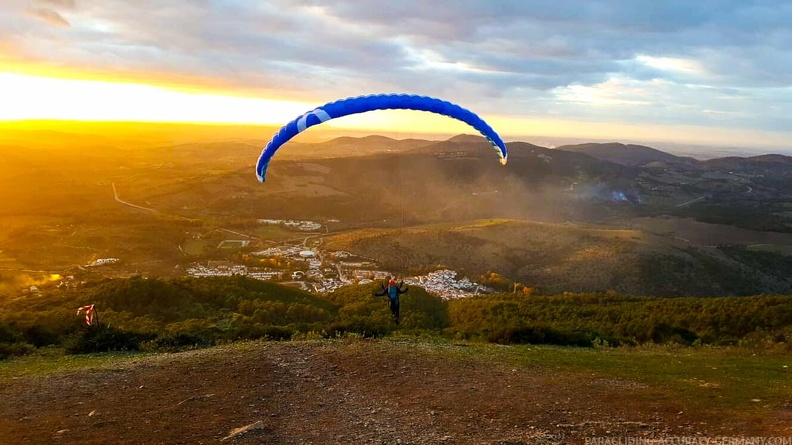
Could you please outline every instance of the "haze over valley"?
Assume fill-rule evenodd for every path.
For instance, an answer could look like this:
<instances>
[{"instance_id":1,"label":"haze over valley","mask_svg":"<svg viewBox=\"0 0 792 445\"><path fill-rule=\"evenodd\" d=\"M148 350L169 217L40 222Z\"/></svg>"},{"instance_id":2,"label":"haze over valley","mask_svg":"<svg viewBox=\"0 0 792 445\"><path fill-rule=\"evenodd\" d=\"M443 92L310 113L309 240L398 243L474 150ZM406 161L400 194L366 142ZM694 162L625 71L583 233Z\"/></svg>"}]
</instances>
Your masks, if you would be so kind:
<instances>
[{"instance_id":1,"label":"haze over valley","mask_svg":"<svg viewBox=\"0 0 792 445\"><path fill-rule=\"evenodd\" d=\"M182 276L192 264L234 264L270 270L263 259L251 254L274 246L302 245L320 252L343 251L371 260L371 269L407 277L449 268L472 280L493 272L542 293L615 291L635 295L740 295L790 292L789 268L792 238L792 158L777 154L697 160L641 146L614 143L561 146L551 149L524 142L509 142L510 159L506 167L499 165L483 137L459 135L446 140L396 139L380 136L322 138L293 141L275 156L265 185L252 179L252 163L265 139L249 139L253 131L215 127L175 128L128 124L115 128L105 123L100 136L91 131L6 131L0 177L4 192L0 221L0 265L4 294L13 295L64 283L65 277L85 278L137 275ZM262 219L315 221L320 227L306 230L262 224ZM295 263L279 279L290 282ZM233 247L224 240L245 240Z\"/></svg>"}]
</instances>

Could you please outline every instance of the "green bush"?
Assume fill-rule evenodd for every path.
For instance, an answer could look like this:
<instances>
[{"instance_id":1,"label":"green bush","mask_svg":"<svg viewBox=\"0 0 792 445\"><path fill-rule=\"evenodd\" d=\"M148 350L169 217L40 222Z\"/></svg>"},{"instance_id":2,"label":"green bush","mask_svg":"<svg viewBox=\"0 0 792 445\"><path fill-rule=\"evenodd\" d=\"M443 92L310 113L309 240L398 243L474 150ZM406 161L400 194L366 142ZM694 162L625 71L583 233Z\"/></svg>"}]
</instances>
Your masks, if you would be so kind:
<instances>
[{"instance_id":1,"label":"green bush","mask_svg":"<svg viewBox=\"0 0 792 445\"><path fill-rule=\"evenodd\" d=\"M55 328L43 325L34 325L27 328L23 334L23 336L27 341L37 347L41 347L60 344L62 340L62 336L61 333L57 332Z\"/></svg>"},{"instance_id":2,"label":"green bush","mask_svg":"<svg viewBox=\"0 0 792 445\"><path fill-rule=\"evenodd\" d=\"M12 343L16 342L17 336L15 330L11 328L7 323L0 322L0 343Z\"/></svg>"},{"instance_id":3,"label":"green bush","mask_svg":"<svg viewBox=\"0 0 792 445\"><path fill-rule=\"evenodd\" d=\"M288 327L280 326L255 324L251 333L250 339L262 339L278 341L290 340L296 331Z\"/></svg>"},{"instance_id":4,"label":"green bush","mask_svg":"<svg viewBox=\"0 0 792 445\"><path fill-rule=\"evenodd\" d=\"M343 337L351 333L357 334L365 338L380 338L386 336L391 332L391 328L388 322L368 318L358 317L353 317L342 322L338 322L330 325L326 331L326 338L332 338Z\"/></svg>"},{"instance_id":5,"label":"green bush","mask_svg":"<svg viewBox=\"0 0 792 445\"><path fill-rule=\"evenodd\" d=\"M0 361L14 356L20 356L25 355L31 352L35 349L31 344L17 342L13 343L0 342Z\"/></svg>"},{"instance_id":6,"label":"green bush","mask_svg":"<svg viewBox=\"0 0 792 445\"><path fill-rule=\"evenodd\" d=\"M527 326L516 328L507 328L491 331L487 337L488 341L501 344L547 344L567 346L591 347L593 337L584 333L563 331L546 326Z\"/></svg>"},{"instance_id":7,"label":"green bush","mask_svg":"<svg viewBox=\"0 0 792 445\"><path fill-rule=\"evenodd\" d=\"M135 351L140 350L141 342L154 339L157 335L125 331L109 327L98 326L89 328L68 341L66 345L66 352L72 354L79 354L114 351Z\"/></svg>"},{"instance_id":8,"label":"green bush","mask_svg":"<svg viewBox=\"0 0 792 445\"><path fill-rule=\"evenodd\" d=\"M193 333L179 333L175 334L157 337L156 339L145 342L145 349L173 352L188 349L207 347L211 346L215 343L212 339L205 336Z\"/></svg>"}]
</instances>

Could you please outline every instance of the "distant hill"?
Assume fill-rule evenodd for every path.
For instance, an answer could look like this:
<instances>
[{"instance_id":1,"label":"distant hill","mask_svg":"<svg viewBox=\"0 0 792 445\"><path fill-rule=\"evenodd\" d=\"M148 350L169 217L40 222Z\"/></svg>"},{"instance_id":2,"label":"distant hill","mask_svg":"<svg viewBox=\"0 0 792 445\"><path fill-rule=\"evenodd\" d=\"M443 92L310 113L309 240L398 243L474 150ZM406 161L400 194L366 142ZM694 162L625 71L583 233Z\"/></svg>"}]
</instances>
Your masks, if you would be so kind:
<instances>
[{"instance_id":1,"label":"distant hill","mask_svg":"<svg viewBox=\"0 0 792 445\"><path fill-rule=\"evenodd\" d=\"M372 229L350 232L325 238L325 248L344 250L375 259L389 269L411 274L447 266L473 278L494 271L546 293L614 291L626 294L662 296L693 295L697 296L742 295L764 293L787 293L792 291L792 283L784 270L792 266L792 259L773 254L735 249L701 249L678 240L633 230L587 228L564 224L553 224L508 220L487 220L462 223L437 224L399 229Z\"/></svg>"},{"instance_id":2,"label":"distant hill","mask_svg":"<svg viewBox=\"0 0 792 445\"><path fill-rule=\"evenodd\" d=\"M750 157L726 157L713 159L701 162L705 167L711 169L736 172L752 174L763 174L792 177L792 157L778 154L769 154Z\"/></svg>"},{"instance_id":3,"label":"distant hill","mask_svg":"<svg viewBox=\"0 0 792 445\"><path fill-rule=\"evenodd\" d=\"M556 182L563 177L562 183L567 184L566 178L573 179L580 175L606 182L613 180L620 182L626 179L635 177L639 171L631 167L597 159L581 153L554 150L524 142L514 142L508 143L509 162L504 168L497 163L498 158L491 146L482 136L459 135L445 141L436 142L411 150L409 154L429 155L435 158L450 161L463 158L474 159L481 162L476 169L488 171L494 164L494 171L501 177L505 170L509 174L522 177L523 181L536 183L545 180Z\"/></svg>"},{"instance_id":4,"label":"distant hill","mask_svg":"<svg viewBox=\"0 0 792 445\"><path fill-rule=\"evenodd\" d=\"M37 284L101 257L123 258L121 265L80 272L108 277L132 273L155 273L161 276L181 276L185 262L228 258L215 247L231 233L243 233L255 242L266 243L272 234L256 221L263 218L331 221L329 232L367 228L384 237L380 245L373 239L350 244L379 257L382 249L397 249L404 240L376 230L421 228L405 236L413 240L406 251L420 260L405 262L410 267L426 266L437 259L478 274L490 269L551 290L615 289L631 293L702 295L783 291L786 285L776 271L786 260L758 252L726 251L717 244L741 242L720 235L706 247L692 246L664 238L645 243L642 231L613 242L614 237L581 230L572 235L566 222L619 226L638 217L672 216L749 229L758 232L792 232L792 158L779 155L725 158L689 164L669 160L681 159L647 147L637 149L649 163L603 160L581 151L547 148L524 142L509 142L509 163L503 167L487 142L480 136L462 135L443 141L399 140L376 136L361 138L344 137L317 144L291 141L273 158L266 185L256 182L252 169L262 145L254 141L175 141L163 145L159 137L149 143L124 141L66 156L65 148L38 147L34 139L26 145L3 143L2 148L12 161L0 162L0 188L5 191L0 209L0 261L5 270L0 282ZM492 229L456 231L473 220L497 219L552 222L562 225L527 226L499 225L502 237L489 244ZM791 252L786 244L754 237L751 243L774 252ZM419 235L425 226L436 223L451 224L446 235ZM547 236L580 241L563 241L574 248L561 248L554 242L541 241ZM457 250L460 243L487 247L483 250ZM622 144L604 144L632 154ZM450 256L439 255L447 247Z\"/></svg>"},{"instance_id":5,"label":"distant hill","mask_svg":"<svg viewBox=\"0 0 792 445\"><path fill-rule=\"evenodd\" d=\"M447 142L462 143L488 143L484 137L479 135L465 134L459 134L448 139Z\"/></svg>"},{"instance_id":6,"label":"distant hill","mask_svg":"<svg viewBox=\"0 0 792 445\"><path fill-rule=\"evenodd\" d=\"M341 157L355 157L386 153L398 153L407 151L432 144L432 141L416 139L394 139L382 136L374 135L360 138L350 137L341 137L318 143L302 143L295 141L290 141L278 151L273 159L321 159Z\"/></svg>"},{"instance_id":7,"label":"distant hill","mask_svg":"<svg viewBox=\"0 0 792 445\"><path fill-rule=\"evenodd\" d=\"M570 151L585 154L598 159L623 165L632 166L641 166L653 162L669 162L685 164L698 162L695 159L686 157L679 157L650 147L639 145L617 143L613 143L593 143L559 146L556 150Z\"/></svg>"}]
</instances>

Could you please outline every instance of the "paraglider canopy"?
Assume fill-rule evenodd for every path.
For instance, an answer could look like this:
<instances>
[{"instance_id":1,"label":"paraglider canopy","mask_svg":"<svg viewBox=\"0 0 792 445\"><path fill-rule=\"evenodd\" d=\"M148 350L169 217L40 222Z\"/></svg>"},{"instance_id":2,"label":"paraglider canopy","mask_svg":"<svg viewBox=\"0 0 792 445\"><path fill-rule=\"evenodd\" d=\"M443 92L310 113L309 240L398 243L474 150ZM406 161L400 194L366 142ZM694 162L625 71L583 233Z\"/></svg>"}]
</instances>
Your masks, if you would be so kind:
<instances>
[{"instance_id":1,"label":"paraglider canopy","mask_svg":"<svg viewBox=\"0 0 792 445\"><path fill-rule=\"evenodd\" d=\"M310 127L327 121L334 118L376 110L393 109L405 109L430 112L445 115L463 121L477 130L483 135L496 151L502 164L506 164L508 157L507 149L499 135L482 119L472 112L456 104L431 97L403 94L378 94L373 95L353 97L325 104L298 117L285 125L276 133L263 150L256 165L256 174L259 181L264 182L268 166L272 157L280 147L296 135Z\"/></svg>"}]
</instances>

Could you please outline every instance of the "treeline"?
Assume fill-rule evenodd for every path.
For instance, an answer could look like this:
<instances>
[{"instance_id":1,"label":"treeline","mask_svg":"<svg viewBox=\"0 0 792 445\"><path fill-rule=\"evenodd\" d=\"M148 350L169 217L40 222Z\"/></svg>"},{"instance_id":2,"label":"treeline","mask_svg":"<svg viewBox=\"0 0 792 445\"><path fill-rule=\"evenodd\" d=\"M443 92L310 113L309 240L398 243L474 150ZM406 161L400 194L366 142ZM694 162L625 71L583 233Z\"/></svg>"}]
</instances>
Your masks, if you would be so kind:
<instances>
[{"instance_id":1,"label":"treeline","mask_svg":"<svg viewBox=\"0 0 792 445\"><path fill-rule=\"evenodd\" d=\"M224 277L164 279L136 277L124 279L112 279L90 284L79 289L11 300L0 303L0 357L26 354L37 348L55 346L74 353L115 350L170 350L247 339L264 339L281 340L310 335L335 337L353 333L368 337L381 337L395 330L385 299L372 297L379 285L346 287L324 298L294 288L238 276ZM416 287L402 297L402 318L399 329L420 332L438 331L448 326L447 303ZM76 315L76 308L86 304L95 304L99 321L94 327L85 326L84 317Z\"/></svg>"},{"instance_id":2,"label":"treeline","mask_svg":"<svg viewBox=\"0 0 792 445\"><path fill-rule=\"evenodd\" d=\"M784 202L752 202L748 201L738 202L728 201L730 202L705 203L674 209L674 214L681 217L691 217L703 222L715 224L731 225L751 230L779 232L792 232L792 221L782 216L787 209Z\"/></svg>"},{"instance_id":3,"label":"treeline","mask_svg":"<svg viewBox=\"0 0 792 445\"><path fill-rule=\"evenodd\" d=\"M766 296L711 298L649 298L627 297L612 294L568 294L556 296L537 296L526 293L479 296L446 302L417 287L401 297L401 324L394 326L384 297L373 297L379 285L348 286L323 297L288 287L242 277L224 277L164 279L133 277L91 283L80 288L0 302L0 357L28 354L38 348L55 347L74 353L116 350L175 350L246 339L282 340L318 337L332 338L352 334L368 337L386 336L397 330L404 333L503 343L534 343L584 346L601 345L630 345L648 343L713 344L761 343L786 345L792 330L792 296ZM87 327L75 309L86 304L95 304L99 321L95 326Z\"/></svg>"},{"instance_id":4,"label":"treeline","mask_svg":"<svg viewBox=\"0 0 792 445\"><path fill-rule=\"evenodd\" d=\"M630 345L647 343L712 344L735 344L750 338L786 344L788 335L792 335L792 296L769 296L702 298L666 298L632 297L604 294L580 294L556 296L521 296L514 294L500 294L452 301L449 305L450 331L456 336L469 339L481 339L502 343L540 343L573 344L583 346L595 344Z\"/></svg>"}]
</instances>

